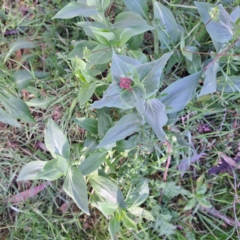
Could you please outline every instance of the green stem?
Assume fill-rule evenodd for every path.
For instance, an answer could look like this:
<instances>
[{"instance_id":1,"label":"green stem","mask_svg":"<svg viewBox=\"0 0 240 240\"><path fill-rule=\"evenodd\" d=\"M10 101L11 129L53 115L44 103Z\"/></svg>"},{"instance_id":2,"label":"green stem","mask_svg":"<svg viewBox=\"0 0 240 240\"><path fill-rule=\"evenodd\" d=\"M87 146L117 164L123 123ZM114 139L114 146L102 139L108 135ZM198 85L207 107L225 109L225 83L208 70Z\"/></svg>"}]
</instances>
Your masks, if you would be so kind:
<instances>
[{"instance_id":1,"label":"green stem","mask_svg":"<svg viewBox=\"0 0 240 240\"><path fill-rule=\"evenodd\" d=\"M190 9L198 9L194 6L184 5L178 4L174 4L167 2L169 1L163 0L163 2L164 2L170 6L174 7L178 7Z\"/></svg>"}]
</instances>

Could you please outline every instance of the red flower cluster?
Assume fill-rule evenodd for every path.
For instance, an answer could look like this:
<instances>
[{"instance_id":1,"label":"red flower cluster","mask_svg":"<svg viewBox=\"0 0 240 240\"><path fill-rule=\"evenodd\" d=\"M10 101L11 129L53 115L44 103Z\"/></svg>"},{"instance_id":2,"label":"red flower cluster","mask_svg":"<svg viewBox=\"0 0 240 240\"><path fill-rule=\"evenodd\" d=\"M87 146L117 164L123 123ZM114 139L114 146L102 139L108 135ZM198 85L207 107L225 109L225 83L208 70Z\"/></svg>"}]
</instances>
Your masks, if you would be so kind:
<instances>
[{"instance_id":1,"label":"red flower cluster","mask_svg":"<svg viewBox=\"0 0 240 240\"><path fill-rule=\"evenodd\" d=\"M124 77L120 77L120 83L119 84L120 88L129 90L131 93L132 91L131 85L132 81L130 78Z\"/></svg>"}]
</instances>

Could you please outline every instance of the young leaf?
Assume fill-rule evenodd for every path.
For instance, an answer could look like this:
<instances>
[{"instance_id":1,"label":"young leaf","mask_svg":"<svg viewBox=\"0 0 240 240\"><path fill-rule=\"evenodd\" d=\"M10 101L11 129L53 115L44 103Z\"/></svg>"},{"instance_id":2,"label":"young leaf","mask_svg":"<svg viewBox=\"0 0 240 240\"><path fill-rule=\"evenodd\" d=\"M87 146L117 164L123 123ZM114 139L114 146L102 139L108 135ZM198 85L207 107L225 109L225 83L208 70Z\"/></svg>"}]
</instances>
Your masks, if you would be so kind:
<instances>
[{"instance_id":1,"label":"young leaf","mask_svg":"<svg viewBox=\"0 0 240 240\"><path fill-rule=\"evenodd\" d=\"M70 168L68 170L67 176L64 182L63 187L64 191L70 196L81 210L87 214L90 215L88 207L88 202L87 187L81 171L77 168L74 167Z\"/></svg>"},{"instance_id":2,"label":"young leaf","mask_svg":"<svg viewBox=\"0 0 240 240\"><path fill-rule=\"evenodd\" d=\"M92 154L88 157L80 164L79 168L83 174L84 175L90 174L91 173L98 169L101 165L106 159L107 152L97 152Z\"/></svg>"},{"instance_id":3,"label":"young leaf","mask_svg":"<svg viewBox=\"0 0 240 240\"><path fill-rule=\"evenodd\" d=\"M38 174L44 167L47 162L45 161L33 161L28 163L23 167L18 176L17 181L23 181L32 180L36 179L36 178Z\"/></svg>"},{"instance_id":4,"label":"young leaf","mask_svg":"<svg viewBox=\"0 0 240 240\"><path fill-rule=\"evenodd\" d=\"M130 57L136 59L142 64L146 63L148 62L148 58L142 51L134 50L129 50L127 53Z\"/></svg>"},{"instance_id":5,"label":"young leaf","mask_svg":"<svg viewBox=\"0 0 240 240\"><path fill-rule=\"evenodd\" d=\"M21 90L25 88L29 85L30 81L34 79L34 77L41 79L47 77L48 75L48 73L44 72L34 71L33 73L28 71L24 69L13 72L13 76L14 80L18 89Z\"/></svg>"},{"instance_id":6,"label":"young leaf","mask_svg":"<svg viewBox=\"0 0 240 240\"><path fill-rule=\"evenodd\" d=\"M90 118L86 118L82 117L83 118L77 118L73 119L78 125L87 131L93 133L93 134L97 134L98 132L98 121L95 119Z\"/></svg>"},{"instance_id":7,"label":"young leaf","mask_svg":"<svg viewBox=\"0 0 240 240\"><path fill-rule=\"evenodd\" d=\"M168 119L166 114L165 111L165 106L157 99L151 99L147 101L145 107L145 119L147 123L151 126L154 132L160 141L165 141L166 139L165 134L163 130L163 126L166 124Z\"/></svg>"},{"instance_id":8,"label":"young leaf","mask_svg":"<svg viewBox=\"0 0 240 240\"><path fill-rule=\"evenodd\" d=\"M44 168L37 174L36 179L42 179L46 180L51 181L55 180L66 174L68 166L68 161L60 156L57 156L57 158L49 161L45 164Z\"/></svg>"},{"instance_id":9,"label":"young leaf","mask_svg":"<svg viewBox=\"0 0 240 240\"><path fill-rule=\"evenodd\" d=\"M23 39L18 39L17 41L11 44L10 44L8 53L7 54L4 60L5 63L6 61L11 54L16 51L20 49L29 49L37 47L37 45L27 40Z\"/></svg>"},{"instance_id":10,"label":"young leaf","mask_svg":"<svg viewBox=\"0 0 240 240\"><path fill-rule=\"evenodd\" d=\"M196 87L201 75L201 71L196 73L188 76L176 81L169 86L164 90L161 92L162 98L161 95L158 99L167 107L166 112L167 113L174 113L179 111L183 109L192 98L194 94Z\"/></svg>"},{"instance_id":11,"label":"young leaf","mask_svg":"<svg viewBox=\"0 0 240 240\"><path fill-rule=\"evenodd\" d=\"M163 48L165 48L169 45L171 45L176 44L180 37L180 32L177 25L176 21L171 11L166 7L162 4L158 2L154 2L154 21L158 35L158 37L160 41Z\"/></svg>"},{"instance_id":12,"label":"young leaf","mask_svg":"<svg viewBox=\"0 0 240 240\"><path fill-rule=\"evenodd\" d=\"M11 125L15 127L21 128L21 126L16 119L14 119L11 115L6 112L1 108L0 109L0 122L1 122Z\"/></svg>"},{"instance_id":13,"label":"young leaf","mask_svg":"<svg viewBox=\"0 0 240 240\"><path fill-rule=\"evenodd\" d=\"M149 63L146 63L136 67L137 72L138 72L140 77L140 81L144 84L144 87L146 91L146 97L149 97L156 93L159 89L160 85L160 80L163 69L165 66L168 60L173 53L174 52L171 52L164 54L162 57L156 60Z\"/></svg>"},{"instance_id":14,"label":"young leaf","mask_svg":"<svg viewBox=\"0 0 240 240\"><path fill-rule=\"evenodd\" d=\"M47 148L50 152L54 159L55 158L59 155L67 159L69 159L70 155L70 148L69 143L65 135L55 122L51 119L49 119L44 130L44 134L45 144Z\"/></svg>"},{"instance_id":15,"label":"young leaf","mask_svg":"<svg viewBox=\"0 0 240 240\"><path fill-rule=\"evenodd\" d=\"M233 37L233 25L231 22L230 16L228 14L221 4L217 5L218 6L209 3L205 3L194 1L195 4L203 22L206 26L206 28L211 38L216 41L221 43L230 41ZM218 16L214 16L218 19L215 20L214 18L215 17L210 15L212 10L215 10L213 9L217 9L216 14L218 11Z\"/></svg>"},{"instance_id":16,"label":"young leaf","mask_svg":"<svg viewBox=\"0 0 240 240\"><path fill-rule=\"evenodd\" d=\"M102 176L92 175L90 179L91 184L94 189L97 193L98 194L109 202L112 203L118 203L120 207L124 208L126 207L122 193L118 186L108 178Z\"/></svg>"},{"instance_id":17,"label":"young leaf","mask_svg":"<svg viewBox=\"0 0 240 240\"><path fill-rule=\"evenodd\" d=\"M105 91L103 96L101 100L96 101L91 105L90 109L97 108L97 109L105 107L114 107L124 109L129 109L134 107L131 106L126 104L121 100L120 95L123 91L124 90L120 88L118 84L114 83L111 83L106 91Z\"/></svg>"},{"instance_id":18,"label":"young leaf","mask_svg":"<svg viewBox=\"0 0 240 240\"><path fill-rule=\"evenodd\" d=\"M159 236L164 236L162 235L169 236L173 234L174 234L176 228L177 227L170 223L170 222L172 218L173 217L169 214L159 214L157 218L155 223L154 230L158 232L159 234Z\"/></svg>"},{"instance_id":19,"label":"young leaf","mask_svg":"<svg viewBox=\"0 0 240 240\"><path fill-rule=\"evenodd\" d=\"M20 119L25 122L34 123L35 123L35 121L31 115L31 114L27 105L20 99L9 93L5 91L1 94L0 92L0 101L5 108L6 111L15 118Z\"/></svg>"},{"instance_id":20,"label":"young leaf","mask_svg":"<svg viewBox=\"0 0 240 240\"><path fill-rule=\"evenodd\" d=\"M52 19L58 18L65 19L69 19L78 16L86 17L90 17L93 15L99 14L95 7L89 6L83 1L79 1L77 2L72 2L68 4L59 11Z\"/></svg>"},{"instance_id":21,"label":"young leaf","mask_svg":"<svg viewBox=\"0 0 240 240\"><path fill-rule=\"evenodd\" d=\"M126 91L122 92L120 96L123 102L130 105L131 106L135 107L142 117L144 118L144 114L145 106L144 106L146 98L146 93L144 88L143 85L136 85L130 91L128 90L124 90Z\"/></svg>"},{"instance_id":22,"label":"young leaf","mask_svg":"<svg viewBox=\"0 0 240 240\"><path fill-rule=\"evenodd\" d=\"M98 148L102 147L123 139L132 134L139 131L140 129L140 122L139 115L136 113L130 113L132 114L127 114L122 117L112 128L110 128L104 137L101 141L98 146Z\"/></svg>"},{"instance_id":23,"label":"young leaf","mask_svg":"<svg viewBox=\"0 0 240 240\"><path fill-rule=\"evenodd\" d=\"M119 230L120 226L120 222L116 217L112 217L109 223L108 228L111 238L111 240L115 240L116 234Z\"/></svg>"},{"instance_id":24,"label":"young leaf","mask_svg":"<svg viewBox=\"0 0 240 240\"><path fill-rule=\"evenodd\" d=\"M130 0L132 1L127 0L123 0L124 4L128 7L127 8L133 12L137 13L147 20L149 19L148 16L148 8L147 1L145 0Z\"/></svg>"}]
</instances>

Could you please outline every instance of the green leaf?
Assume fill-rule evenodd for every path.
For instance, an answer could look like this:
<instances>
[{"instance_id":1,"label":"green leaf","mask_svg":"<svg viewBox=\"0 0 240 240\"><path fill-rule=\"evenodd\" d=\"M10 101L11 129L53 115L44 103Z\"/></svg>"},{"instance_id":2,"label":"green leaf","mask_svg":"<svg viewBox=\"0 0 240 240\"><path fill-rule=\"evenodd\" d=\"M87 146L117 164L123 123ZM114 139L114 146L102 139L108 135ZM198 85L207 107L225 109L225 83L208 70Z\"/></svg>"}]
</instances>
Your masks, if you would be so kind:
<instances>
[{"instance_id":1,"label":"green leaf","mask_svg":"<svg viewBox=\"0 0 240 240\"><path fill-rule=\"evenodd\" d=\"M98 132L98 121L95 119L90 118L86 118L82 117L83 118L77 118L73 119L78 125L87 131L93 133L93 134L97 134Z\"/></svg>"},{"instance_id":2,"label":"green leaf","mask_svg":"<svg viewBox=\"0 0 240 240\"><path fill-rule=\"evenodd\" d=\"M125 62L122 58L113 51L112 62L111 68L111 72L113 80L114 83L119 84L120 82L120 78L123 77L127 77L131 78L134 82L137 82L139 78L139 75L136 70L134 66L130 64ZM136 61L135 59L132 60Z\"/></svg>"},{"instance_id":3,"label":"green leaf","mask_svg":"<svg viewBox=\"0 0 240 240\"><path fill-rule=\"evenodd\" d=\"M13 73L13 77L15 82L18 89L21 90L27 87L31 81L32 80L35 78L41 79L47 77L48 75L49 74L45 72L33 71L35 72L30 72L26 70L18 70Z\"/></svg>"},{"instance_id":4,"label":"green leaf","mask_svg":"<svg viewBox=\"0 0 240 240\"><path fill-rule=\"evenodd\" d=\"M141 64L147 63L148 62L148 58L142 51L134 50L130 50L126 53L132 58L133 58L137 59Z\"/></svg>"},{"instance_id":5,"label":"green leaf","mask_svg":"<svg viewBox=\"0 0 240 240\"><path fill-rule=\"evenodd\" d=\"M75 45L73 41L72 43L74 46L73 50L69 53L68 57L69 59L73 58L77 58L81 59L85 57L87 51L86 50L92 51L90 50L94 49L97 45L97 42L91 41L82 40L76 44Z\"/></svg>"},{"instance_id":6,"label":"green leaf","mask_svg":"<svg viewBox=\"0 0 240 240\"><path fill-rule=\"evenodd\" d=\"M101 165L106 159L107 152L97 152L92 154L88 157L80 164L79 169L82 171L83 175L86 175L91 173L98 169Z\"/></svg>"},{"instance_id":7,"label":"green leaf","mask_svg":"<svg viewBox=\"0 0 240 240\"><path fill-rule=\"evenodd\" d=\"M102 147L123 139L132 134L139 131L141 122L140 123L139 115L135 113L130 113L132 114L127 114L122 117L112 128L110 128L104 137L101 141L98 146L98 148Z\"/></svg>"},{"instance_id":8,"label":"green leaf","mask_svg":"<svg viewBox=\"0 0 240 240\"><path fill-rule=\"evenodd\" d=\"M87 5L91 6L95 6L99 9L101 9L101 11L105 10L108 6L109 5L111 0L86 0L87 4Z\"/></svg>"},{"instance_id":9,"label":"green leaf","mask_svg":"<svg viewBox=\"0 0 240 240\"><path fill-rule=\"evenodd\" d=\"M118 186L113 182L109 179L103 176L91 175L90 178L90 182L92 186L96 192L98 194L109 202L112 203L118 203L120 207L124 208L126 207L122 193Z\"/></svg>"},{"instance_id":10,"label":"green leaf","mask_svg":"<svg viewBox=\"0 0 240 240\"><path fill-rule=\"evenodd\" d=\"M87 136L84 142L84 146L82 150L82 155L86 156L87 155L90 153L94 152L97 146L98 146L98 142L95 137L88 135Z\"/></svg>"},{"instance_id":11,"label":"green leaf","mask_svg":"<svg viewBox=\"0 0 240 240\"><path fill-rule=\"evenodd\" d=\"M207 185L205 184L200 185L202 186L197 187L196 192L197 195L204 195L207 191Z\"/></svg>"},{"instance_id":12,"label":"green leaf","mask_svg":"<svg viewBox=\"0 0 240 240\"><path fill-rule=\"evenodd\" d=\"M109 223L108 228L111 238L111 240L115 240L116 235L120 228L120 222L116 217L112 217Z\"/></svg>"},{"instance_id":13,"label":"green leaf","mask_svg":"<svg viewBox=\"0 0 240 240\"><path fill-rule=\"evenodd\" d=\"M21 126L16 119L14 119L11 115L6 112L1 108L0 109L0 122L1 122L11 125L15 127L21 128Z\"/></svg>"},{"instance_id":14,"label":"green leaf","mask_svg":"<svg viewBox=\"0 0 240 240\"><path fill-rule=\"evenodd\" d=\"M163 126L166 124L168 119L166 114L165 111L165 106L159 100L155 99L151 99L147 101L145 107L145 119L147 123L151 126L154 132L160 141L164 141L167 139L163 130Z\"/></svg>"},{"instance_id":15,"label":"green leaf","mask_svg":"<svg viewBox=\"0 0 240 240\"><path fill-rule=\"evenodd\" d=\"M68 161L60 156L57 156L57 158L49 161L45 164L44 168L37 174L36 179L42 179L50 181L56 180L64 175L66 175L68 166Z\"/></svg>"},{"instance_id":16,"label":"green leaf","mask_svg":"<svg viewBox=\"0 0 240 240\"><path fill-rule=\"evenodd\" d=\"M15 118L20 119L25 122L34 123L35 123L35 121L32 116L27 105L20 99L9 93L5 91L1 94L0 92L0 101L8 113Z\"/></svg>"},{"instance_id":17,"label":"green leaf","mask_svg":"<svg viewBox=\"0 0 240 240\"><path fill-rule=\"evenodd\" d=\"M74 167L70 168L68 170L67 176L64 182L63 187L64 191L70 196L81 210L87 214L90 215L88 207L88 202L87 187L81 171L77 168Z\"/></svg>"},{"instance_id":18,"label":"green leaf","mask_svg":"<svg viewBox=\"0 0 240 240\"><path fill-rule=\"evenodd\" d=\"M95 91L96 87L96 83L95 81L91 83L86 83L82 85L80 90L78 96L79 105L82 106L90 99Z\"/></svg>"},{"instance_id":19,"label":"green leaf","mask_svg":"<svg viewBox=\"0 0 240 240\"><path fill-rule=\"evenodd\" d=\"M211 208L212 206L210 202L204 197L199 199L198 200L199 204L202 206L206 208Z\"/></svg>"},{"instance_id":20,"label":"green leaf","mask_svg":"<svg viewBox=\"0 0 240 240\"><path fill-rule=\"evenodd\" d=\"M240 92L240 77L238 76L229 76L225 77L219 77L217 80L217 90L229 93Z\"/></svg>"},{"instance_id":21,"label":"green leaf","mask_svg":"<svg viewBox=\"0 0 240 240\"><path fill-rule=\"evenodd\" d=\"M154 24L156 28L158 35L158 37L161 43L161 48L165 48L170 45L174 45L180 38L180 32L177 25L176 21L171 11L166 7L162 4L158 2L154 2Z\"/></svg>"},{"instance_id":22,"label":"green leaf","mask_svg":"<svg viewBox=\"0 0 240 240\"><path fill-rule=\"evenodd\" d=\"M120 88L118 84L114 83L111 83L106 91L105 91L103 96L101 100L96 101L91 105L90 109L97 108L97 109L105 107L114 107L124 109L128 109L133 107L122 102L120 95L122 93L123 89Z\"/></svg>"},{"instance_id":23,"label":"green leaf","mask_svg":"<svg viewBox=\"0 0 240 240\"><path fill-rule=\"evenodd\" d=\"M147 1L145 0L130 0L132 1L127 0L123 0L124 4L128 7L127 8L133 12L137 13L147 20L149 19L148 16L148 8Z\"/></svg>"},{"instance_id":24,"label":"green leaf","mask_svg":"<svg viewBox=\"0 0 240 240\"><path fill-rule=\"evenodd\" d=\"M144 179L144 180L139 188L136 188L134 192L127 198L126 203L127 205L131 206L135 206L135 207L140 205L145 202L149 195L149 188L147 179Z\"/></svg>"},{"instance_id":25,"label":"green leaf","mask_svg":"<svg viewBox=\"0 0 240 240\"><path fill-rule=\"evenodd\" d=\"M44 167L47 162L45 161L33 161L28 163L23 167L18 176L17 181L23 181L32 180L36 179L36 178L38 174Z\"/></svg>"},{"instance_id":26,"label":"green leaf","mask_svg":"<svg viewBox=\"0 0 240 240\"><path fill-rule=\"evenodd\" d=\"M147 24L147 21L143 19L140 15L133 12L128 11L120 13L116 16L114 24L111 26L114 28L124 28L124 29L129 27L133 27L141 25L143 25Z\"/></svg>"},{"instance_id":27,"label":"green leaf","mask_svg":"<svg viewBox=\"0 0 240 240\"><path fill-rule=\"evenodd\" d=\"M140 34L154 29L153 27L147 24L143 24L145 25L133 26L135 27L130 27L123 29L116 30L119 36L120 41L120 45L123 45L132 37Z\"/></svg>"},{"instance_id":28,"label":"green leaf","mask_svg":"<svg viewBox=\"0 0 240 240\"><path fill-rule=\"evenodd\" d=\"M230 17L226 11L223 7L222 4L216 5L208 3L204 3L195 1L195 4L203 22L206 26L206 30L207 30L211 38L216 41L221 43L230 41L233 37L233 25L231 21ZM217 8L219 13L218 19L219 20L215 21L211 18L210 13L214 8Z\"/></svg>"},{"instance_id":29,"label":"green leaf","mask_svg":"<svg viewBox=\"0 0 240 240\"><path fill-rule=\"evenodd\" d=\"M59 155L67 159L71 158L70 157L70 148L69 143L65 135L55 122L51 119L49 119L44 130L44 134L45 144L47 148L50 152L54 159L55 158Z\"/></svg>"},{"instance_id":30,"label":"green leaf","mask_svg":"<svg viewBox=\"0 0 240 240\"><path fill-rule=\"evenodd\" d=\"M37 45L32 42L29 41L25 39L18 39L17 41L11 44L10 44L8 53L7 54L5 57L4 62L6 62L6 61L10 55L18 50L23 49L29 49L37 47Z\"/></svg>"},{"instance_id":31,"label":"green leaf","mask_svg":"<svg viewBox=\"0 0 240 240\"><path fill-rule=\"evenodd\" d=\"M189 200L183 210L186 211L190 210L195 206L197 202L196 203L196 198L192 198L190 201Z\"/></svg>"},{"instance_id":32,"label":"green leaf","mask_svg":"<svg viewBox=\"0 0 240 240\"><path fill-rule=\"evenodd\" d=\"M98 202L98 209L106 216L111 215L118 209L119 205L114 203L106 203Z\"/></svg>"},{"instance_id":33,"label":"green leaf","mask_svg":"<svg viewBox=\"0 0 240 240\"><path fill-rule=\"evenodd\" d=\"M102 64L109 63L112 57L112 50L108 45L100 44L94 48L89 56L89 62L87 64L86 69L90 69L92 66Z\"/></svg>"},{"instance_id":34,"label":"green leaf","mask_svg":"<svg viewBox=\"0 0 240 240\"><path fill-rule=\"evenodd\" d=\"M172 224L170 222L172 218L173 217L169 214L160 214L157 218L155 223L154 230L158 232L159 236L164 236L162 235L169 236L175 233L175 231L176 227Z\"/></svg>"},{"instance_id":35,"label":"green leaf","mask_svg":"<svg viewBox=\"0 0 240 240\"><path fill-rule=\"evenodd\" d=\"M133 215L138 216L136 217L141 217L151 221L154 221L155 219L150 212L140 207L134 206L130 206L132 207L126 209Z\"/></svg>"},{"instance_id":36,"label":"green leaf","mask_svg":"<svg viewBox=\"0 0 240 240\"><path fill-rule=\"evenodd\" d=\"M189 57L186 57L187 69L188 73L192 74L197 72L201 70L202 67L201 56L202 55L198 54L199 50L197 47L192 46L188 46L184 48L188 51L190 51L187 53L191 55L190 60Z\"/></svg>"},{"instance_id":37,"label":"green leaf","mask_svg":"<svg viewBox=\"0 0 240 240\"><path fill-rule=\"evenodd\" d=\"M168 60L173 53L174 52L171 52L164 54L162 57L156 60L149 63L146 63L136 67L137 72L139 73L140 79L140 80L144 85L146 92L146 97L149 97L156 93L159 89L160 85L160 80L163 69L165 66Z\"/></svg>"},{"instance_id":38,"label":"green leaf","mask_svg":"<svg viewBox=\"0 0 240 240\"><path fill-rule=\"evenodd\" d=\"M167 107L166 112L167 113L174 113L184 109L184 108L192 98L195 92L196 87L201 75L201 71L196 73L188 76L176 81L169 86L164 90L161 92L162 98L161 95L158 99Z\"/></svg>"},{"instance_id":39,"label":"green leaf","mask_svg":"<svg viewBox=\"0 0 240 240\"><path fill-rule=\"evenodd\" d=\"M51 96L47 98L34 98L27 102L25 103L29 106L38 108L47 109L51 103L53 103L56 99L56 97L55 96Z\"/></svg>"},{"instance_id":40,"label":"green leaf","mask_svg":"<svg viewBox=\"0 0 240 240\"><path fill-rule=\"evenodd\" d=\"M78 16L86 17L90 17L93 15L99 14L95 7L89 6L85 3L82 1L78 1L80 2L72 2L68 4L59 11L52 19L58 18L65 19L69 19Z\"/></svg>"},{"instance_id":41,"label":"green leaf","mask_svg":"<svg viewBox=\"0 0 240 240\"><path fill-rule=\"evenodd\" d=\"M137 231L137 226L135 222L126 215L128 214L125 214L122 220L123 222L123 224L127 229L132 230L133 230L133 229Z\"/></svg>"},{"instance_id":42,"label":"green leaf","mask_svg":"<svg viewBox=\"0 0 240 240\"><path fill-rule=\"evenodd\" d=\"M91 26L90 27L91 31L92 31L96 38L101 44L110 45L112 44L110 43L114 43L117 39L117 38L114 32L111 31L113 30L104 29Z\"/></svg>"},{"instance_id":43,"label":"green leaf","mask_svg":"<svg viewBox=\"0 0 240 240\"><path fill-rule=\"evenodd\" d=\"M205 77L204 81L203 86L199 95L197 96L199 97L208 94L213 93L217 91L217 74L219 65L216 61L210 65L205 72ZM212 58L211 60L207 62L210 62L214 60Z\"/></svg>"},{"instance_id":44,"label":"green leaf","mask_svg":"<svg viewBox=\"0 0 240 240\"><path fill-rule=\"evenodd\" d=\"M136 85L130 90L126 90L123 92L122 92L120 96L122 100L125 104L129 104L131 106L135 107L142 117L144 118L144 114L145 106L144 106L146 99L146 93L144 87L141 85Z\"/></svg>"},{"instance_id":45,"label":"green leaf","mask_svg":"<svg viewBox=\"0 0 240 240\"><path fill-rule=\"evenodd\" d=\"M111 114L109 108L102 108L97 110L98 120L98 135L100 139L102 139L110 128L111 128L112 124Z\"/></svg>"}]
</instances>

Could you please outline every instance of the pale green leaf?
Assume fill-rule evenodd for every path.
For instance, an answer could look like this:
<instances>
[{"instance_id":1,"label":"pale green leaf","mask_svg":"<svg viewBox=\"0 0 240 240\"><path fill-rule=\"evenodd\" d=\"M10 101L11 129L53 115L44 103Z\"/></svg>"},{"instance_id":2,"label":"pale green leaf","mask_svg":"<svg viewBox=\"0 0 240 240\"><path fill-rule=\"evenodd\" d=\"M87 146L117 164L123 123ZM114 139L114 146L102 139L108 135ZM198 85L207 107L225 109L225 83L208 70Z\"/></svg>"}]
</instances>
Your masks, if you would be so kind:
<instances>
[{"instance_id":1,"label":"pale green leaf","mask_svg":"<svg viewBox=\"0 0 240 240\"><path fill-rule=\"evenodd\" d=\"M117 185L114 182L107 178L102 176L92 175L90 179L91 184L94 189L98 195L99 194L102 197L107 201L111 203L118 203L120 207L124 208L126 207L125 204L123 196L121 191Z\"/></svg>"},{"instance_id":2,"label":"pale green leaf","mask_svg":"<svg viewBox=\"0 0 240 240\"><path fill-rule=\"evenodd\" d=\"M61 9L52 19L58 18L65 19L69 19L77 16L88 17L98 14L98 12L95 7L89 6L85 3L82 1L80 2L71 2Z\"/></svg>"},{"instance_id":3,"label":"pale green leaf","mask_svg":"<svg viewBox=\"0 0 240 240\"><path fill-rule=\"evenodd\" d=\"M81 210L85 213L89 215L90 215L88 205L88 196L87 187L81 171L77 168L73 167L71 168L69 168L68 171L67 176L64 182L63 187L64 191L70 196Z\"/></svg>"},{"instance_id":4,"label":"pale green leaf","mask_svg":"<svg viewBox=\"0 0 240 240\"><path fill-rule=\"evenodd\" d=\"M95 81L91 83L86 83L82 85L80 90L78 96L79 105L82 106L90 99L95 91L96 87L96 83Z\"/></svg>"},{"instance_id":5,"label":"pale green leaf","mask_svg":"<svg viewBox=\"0 0 240 240\"><path fill-rule=\"evenodd\" d=\"M88 157L80 164L79 169L82 171L83 175L87 175L97 170L106 159L107 152L97 152L92 154Z\"/></svg>"},{"instance_id":6,"label":"pale green leaf","mask_svg":"<svg viewBox=\"0 0 240 240\"><path fill-rule=\"evenodd\" d=\"M47 148L50 152L53 157L56 158L58 154L59 155L62 156L67 159L69 159L70 155L70 148L69 143L65 135L55 122L51 119L49 119L44 130L44 134L45 144Z\"/></svg>"},{"instance_id":7,"label":"pale green leaf","mask_svg":"<svg viewBox=\"0 0 240 240\"><path fill-rule=\"evenodd\" d=\"M21 169L21 170L18 176L17 181L23 181L32 180L36 179L36 178L38 174L44 167L47 162L45 161L33 161L28 163Z\"/></svg>"},{"instance_id":8,"label":"pale green leaf","mask_svg":"<svg viewBox=\"0 0 240 240\"><path fill-rule=\"evenodd\" d=\"M165 106L157 99L151 99L147 101L145 107L145 119L147 123L151 126L154 132L160 141L165 141L166 139L165 134L163 130L163 126L166 124L168 119L165 110Z\"/></svg>"},{"instance_id":9,"label":"pale green leaf","mask_svg":"<svg viewBox=\"0 0 240 240\"><path fill-rule=\"evenodd\" d=\"M49 96L51 97L43 98L34 98L27 102L26 103L28 106L33 107L45 109L47 109L51 103L53 103L56 99L56 97L54 96Z\"/></svg>"},{"instance_id":10,"label":"pale green leaf","mask_svg":"<svg viewBox=\"0 0 240 240\"><path fill-rule=\"evenodd\" d=\"M117 141L121 140L140 130L140 127L141 121L138 114L136 113L130 113L132 114L127 114L122 117L113 127L109 129L104 137L101 141L98 146L98 148L114 143Z\"/></svg>"},{"instance_id":11,"label":"pale green leaf","mask_svg":"<svg viewBox=\"0 0 240 240\"><path fill-rule=\"evenodd\" d=\"M169 86L164 90L161 93L162 97L161 95L158 99L166 106L166 113L174 113L184 109L184 108L192 98L195 92L196 87L201 75L201 71L196 73L188 76L176 81Z\"/></svg>"},{"instance_id":12,"label":"pale green leaf","mask_svg":"<svg viewBox=\"0 0 240 240\"><path fill-rule=\"evenodd\" d=\"M82 117L83 118L77 118L73 119L78 125L87 131L93 133L93 134L97 134L98 132L98 121L95 119L90 118L86 118Z\"/></svg>"},{"instance_id":13,"label":"pale green leaf","mask_svg":"<svg viewBox=\"0 0 240 240\"><path fill-rule=\"evenodd\" d=\"M15 127L21 128L21 126L16 119L13 118L10 114L6 112L1 108L0 109L0 122L1 122L11 125Z\"/></svg>"}]
</instances>

